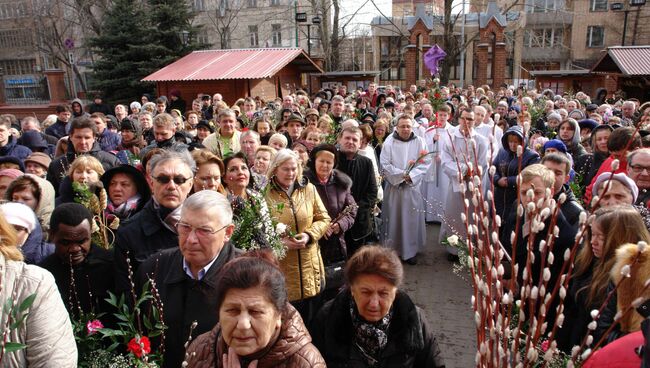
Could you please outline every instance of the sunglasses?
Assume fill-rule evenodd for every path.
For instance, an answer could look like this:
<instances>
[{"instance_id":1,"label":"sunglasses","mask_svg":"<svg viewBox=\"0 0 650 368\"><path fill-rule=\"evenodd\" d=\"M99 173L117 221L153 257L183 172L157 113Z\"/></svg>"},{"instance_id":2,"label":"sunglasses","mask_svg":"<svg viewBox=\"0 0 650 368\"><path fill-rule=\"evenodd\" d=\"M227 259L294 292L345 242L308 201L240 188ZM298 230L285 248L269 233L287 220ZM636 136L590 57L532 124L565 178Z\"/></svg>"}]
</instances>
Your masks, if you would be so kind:
<instances>
[{"instance_id":1,"label":"sunglasses","mask_svg":"<svg viewBox=\"0 0 650 368\"><path fill-rule=\"evenodd\" d=\"M176 185L181 185L192 179L190 176L190 178L186 178L182 176L178 175L180 176L169 177L171 176L163 176L153 177L158 183L163 184L167 184L171 182L169 181L173 181Z\"/></svg>"}]
</instances>

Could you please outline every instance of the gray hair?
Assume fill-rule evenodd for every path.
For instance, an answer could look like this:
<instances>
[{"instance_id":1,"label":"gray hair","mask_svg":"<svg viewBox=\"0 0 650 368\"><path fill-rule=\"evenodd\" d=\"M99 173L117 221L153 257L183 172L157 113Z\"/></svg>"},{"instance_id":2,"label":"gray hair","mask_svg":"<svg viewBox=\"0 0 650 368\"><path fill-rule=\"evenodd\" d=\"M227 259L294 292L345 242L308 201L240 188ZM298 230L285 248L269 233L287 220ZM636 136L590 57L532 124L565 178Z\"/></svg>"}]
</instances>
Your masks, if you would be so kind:
<instances>
[{"instance_id":1,"label":"gray hair","mask_svg":"<svg viewBox=\"0 0 650 368\"><path fill-rule=\"evenodd\" d=\"M216 214L216 216L209 216L218 218L221 225L227 225L232 223L233 217L232 208L230 202L223 194L210 190L203 190L190 195L183 203L181 210L181 217L187 211L208 212Z\"/></svg>"},{"instance_id":2,"label":"gray hair","mask_svg":"<svg viewBox=\"0 0 650 368\"><path fill-rule=\"evenodd\" d=\"M225 116L230 116L236 119L237 117L237 116L234 110L230 109L223 109L218 115L217 120L220 121Z\"/></svg>"},{"instance_id":3,"label":"gray hair","mask_svg":"<svg viewBox=\"0 0 650 368\"><path fill-rule=\"evenodd\" d=\"M344 98L342 96L338 95L337 95L333 97L332 97L331 101L332 103L336 101L339 102L344 103Z\"/></svg>"},{"instance_id":4,"label":"gray hair","mask_svg":"<svg viewBox=\"0 0 650 368\"><path fill-rule=\"evenodd\" d=\"M249 136L252 136L255 141L259 144L261 144L260 134L255 131L251 130L248 130L240 134L240 142L242 141Z\"/></svg>"},{"instance_id":5,"label":"gray hair","mask_svg":"<svg viewBox=\"0 0 650 368\"><path fill-rule=\"evenodd\" d=\"M641 149L634 150L630 152L627 156L627 162L629 168L635 157L639 154L641 154L650 155L650 148L639 148Z\"/></svg>"},{"instance_id":6,"label":"gray hair","mask_svg":"<svg viewBox=\"0 0 650 368\"><path fill-rule=\"evenodd\" d=\"M161 153L154 155L149 162L151 173L153 173L158 165L171 161L178 161L185 165L191 170L192 176L196 171L196 164L188 150L180 147L177 149L172 148L166 149Z\"/></svg>"}]
</instances>

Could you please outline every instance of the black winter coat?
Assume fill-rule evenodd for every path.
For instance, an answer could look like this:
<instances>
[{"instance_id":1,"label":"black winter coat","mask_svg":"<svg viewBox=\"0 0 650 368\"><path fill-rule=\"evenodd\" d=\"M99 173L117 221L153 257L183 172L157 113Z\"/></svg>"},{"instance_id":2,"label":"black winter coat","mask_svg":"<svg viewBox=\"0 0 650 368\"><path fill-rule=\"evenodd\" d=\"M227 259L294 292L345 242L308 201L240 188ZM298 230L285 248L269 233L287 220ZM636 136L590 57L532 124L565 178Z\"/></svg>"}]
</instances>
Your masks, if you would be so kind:
<instances>
[{"instance_id":1,"label":"black winter coat","mask_svg":"<svg viewBox=\"0 0 650 368\"><path fill-rule=\"evenodd\" d=\"M62 179L66 176L68 170L74 159L82 154L75 153L73 144L70 144L67 153L56 158L51 163L47 172L47 179L53 186L58 196ZM99 145L96 141L88 154L98 159L105 171L106 171L113 167L118 166L122 163L120 161L115 155L101 150Z\"/></svg>"},{"instance_id":2,"label":"black winter coat","mask_svg":"<svg viewBox=\"0 0 650 368\"><path fill-rule=\"evenodd\" d=\"M325 206L332 221L348 206L357 205L350 191L352 185L352 181L349 176L338 170L334 170L332 175L327 183L323 184L317 179L315 174L310 170L306 170L305 177L315 186L322 201ZM355 217L357 213L356 208L337 221L341 229L341 233L337 236L333 236L328 239L322 237L319 242L324 263L326 266L332 263L348 259L344 234L353 226Z\"/></svg>"},{"instance_id":3,"label":"black winter coat","mask_svg":"<svg viewBox=\"0 0 650 368\"><path fill-rule=\"evenodd\" d=\"M218 272L226 263L237 256L240 252L227 242L202 280L194 280L187 275L183 268L183 257L179 248L167 249L152 256L142 265L138 271L136 282L137 290L141 290L148 278L154 279L163 304L165 325L169 327L165 332L165 350L163 367L180 367L185 355L184 343L188 340L191 324L196 321L197 325L193 332L193 338L211 330L218 323L217 298L216 292Z\"/></svg>"},{"instance_id":4,"label":"black winter coat","mask_svg":"<svg viewBox=\"0 0 650 368\"><path fill-rule=\"evenodd\" d=\"M577 229L569 225L561 211L559 211L556 220L556 225L559 229L559 236L555 239L553 247L554 261L552 265L548 265L546 256L542 257L539 248L540 241L547 239L552 218L550 217L544 222L545 226L543 230L535 234L535 238L532 241L532 250L535 262L531 266L531 278L533 287L541 285L540 277L542 268L542 260L544 260L546 267L549 267L551 277L546 284L546 289L551 290L556 284L561 275L561 270L564 264L563 257L566 249L571 249L575 242L575 237L577 233ZM516 257L515 262L519 265L517 279L518 286L524 286L523 275L528 256L527 248L529 236L523 237L524 218L520 219L519 229L517 242L514 246L510 240L511 233L515 230L515 226L517 222L516 211L513 211L504 226L500 241L511 256L513 247L517 247ZM557 295L551 303L547 311L546 321L554 321L559 300ZM540 302L536 305L539 309Z\"/></svg>"},{"instance_id":5,"label":"black winter coat","mask_svg":"<svg viewBox=\"0 0 650 368\"><path fill-rule=\"evenodd\" d=\"M129 258L131 267L135 273L141 264L150 256L160 251L165 249L178 247L178 235L167 228L163 223L154 207L153 199L151 199L140 212L121 224L117 231L114 245L115 259L115 287L118 294L126 292L130 292L131 288L128 278L128 268L126 259Z\"/></svg>"},{"instance_id":6,"label":"black winter coat","mask_svg":"<svg viewBox=\"0 0 650 368\"><path fill-rule=\"evenodd\" d=\"M587 325L592 321L590 313L594 309L599 309L601 305L594 305L588 306L586 300L591 282L593 265L583 274L576 277L572 277L569 284L568 294L565 300L564 307L565 320L562 328L557 330L557 340L559 349L566 353L570 354L572 347L576 345L580 346L588 331Z\"/></svg>"},{"instance_id":7,"label":"black winter coat","mask_svg":"<svg viewBox=\"0 0 650 368\"><path fill-rule=\"evenodd\" d=\"M378 367L382 368L413 367L441 368L445 366L437 341L430 328L422 310L415 305L406 293L398 291L393 304L393 314L388 333L388 342L381 354L381 358ZM314 345L319 349L329 368L347 367L352 368L364 368L369 366L355 345L353 328L350 312L350 302L351 294L349 289L343 289L335 299L326 303L317 314L310 329Z\"/></svg>"},{"instance_id":8,"label":"black winter coat","mask_svg":"<svg viewBox=\"0 0 650 368\"><path fill-rule=\"evenodd\" d=\"M62 261L58 254L51 254L38 265L51 272L54 277L62 299L69 312L76 315L77 305L85 312L106 313L110 315L114 310L105 300L108 296L108 291L113 291L114 279L109 276L113 269L113 253L91 243L90 250L85 260L80 264L72 267L74 275L75 287L74 293L71 287L71 267L67 262ZM75 297L79 299L74 301Z\"/></svg>"},{"instance_id":9,"label":"black winter coat","mask_svg":"<svg viewBox=\"0 0 650 368\"><path fill-rule=\"evenodd\" d=\"M557 201L561 193L566 194L566 198L565 202L561 205L560 209L566 220L572 227L578 229L579 219L580 213L584 211L584 209L577 200L573 192L570 188L568 184L564 184L560 193L558 193L553 197Z\"/></svg>"},{"instance_id":10,"label":"black winter coat","mask_svg":"<svg viewBox=\"0 0 650 368\"><path fill-rule=\"evenodd\" d=\"M524 143L524 147L521 159L521 169L535 163L539 162L540 158L536 152L526 147L526 143L522 132L522 128L518 126L513 126L506 131L502 138L502 146L493 162L496 169L493 179L494 187L494 193L496 213L503 219L507 219L511 211L513 204L517 198L517 189L516 178L520 172L519 167L519 158L516 153L509 150L508 140L508 136L513 135L518 137L519 141ZM507 178L507 187L502 187L497 184L501 178Z\"/></svg>"},{"instance_id":11,"label":"black winter coat","mask_svg":"<svg viewBox=\"0 0 650 368\"><path fill-rule=\"evenodd\" d=\"M369 158L356 154L352 160L348 160L344 153L339 153L338 158L338 169L349 176L352 180L351 192L354 199L359 207L357 213L354 224L350 230L346 235L346 241L351 241L361 240L372 234L373 230L373 212L377 199L377 185L372 162Z\"/></svg>"}]
</instances>

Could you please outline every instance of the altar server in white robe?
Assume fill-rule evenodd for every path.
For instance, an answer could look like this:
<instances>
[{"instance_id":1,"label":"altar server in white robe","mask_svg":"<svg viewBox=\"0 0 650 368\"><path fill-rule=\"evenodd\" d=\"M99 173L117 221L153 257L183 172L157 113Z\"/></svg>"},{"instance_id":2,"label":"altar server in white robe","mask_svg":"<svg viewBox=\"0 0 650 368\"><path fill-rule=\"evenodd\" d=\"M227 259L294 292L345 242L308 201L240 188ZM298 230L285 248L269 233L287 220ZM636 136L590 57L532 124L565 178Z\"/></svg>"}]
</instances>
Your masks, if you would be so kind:
<instances>
[{"instance_id":1,"label":"altar server in white robe","mask_svg":"<svg viewBox=\"0 0 650 368\"><path fill-rule=\"evenodd\" d=\"M447 131L454 127L448 121L451 111L450 107L445 104L438 108L436 120L431 122L428 129L425 132L425 139L427 146L427 151L432 152L431 159L431 163L421 186L421 191L426 201L425 205L427 222L441 222L445 203L445 198L449 189L449 178L442 172L441 161L441 156L442 140L448 140L448 135ZM432 109L431 105L427 104L423 109Z\"/></svg>"},{"instance_id":2,"label":"altar server in white robe","mask_svg":"<svg viewBox=\"0 0 650 368\"><path fill-rule=\"evenodd\" d=\"M480 165L483 169L483 174L487 175L488 164L487 159L487 152L489 148L488 140L474 130L475 116L473 111L464 110L458 120L460 125L450 130L451 139L444 140L442 145L441 162L444 174L449 178L451 184L447 193L444 214L443 224L440 231L440 242L452 235L458 235L464 243L466 236L466 231L460 215L465 212L459 180L459 166L461 176L466 185L466 198L470 200L470 207L469 211L470 217L474 210L471 206L471 194L467 184L471 174L468 163L471 162L474 170ZM453 260L458 253L458 248L447 246L448 259Z\"/></svg>"},{"instance_id":3,"label":"altar server in white robe","mask_svg":"<svg viewBox=\"0 0 650 368\"><path fill-rule=\"evenodd\" d=\"M413 120L404 114L397 118L397 126L395 132L385 141L380 159L385 179L387 184L384 192L382 233L383 244L396 250L402 260L410 264L416 264L416 255L426 242L425 210L420 187L430 163L430 156L426 156L418 162L418 158L428 152L424 139L416 135L413 131ZM415 166L409 171L409 165Z\"/></svg>"}]
</instances>

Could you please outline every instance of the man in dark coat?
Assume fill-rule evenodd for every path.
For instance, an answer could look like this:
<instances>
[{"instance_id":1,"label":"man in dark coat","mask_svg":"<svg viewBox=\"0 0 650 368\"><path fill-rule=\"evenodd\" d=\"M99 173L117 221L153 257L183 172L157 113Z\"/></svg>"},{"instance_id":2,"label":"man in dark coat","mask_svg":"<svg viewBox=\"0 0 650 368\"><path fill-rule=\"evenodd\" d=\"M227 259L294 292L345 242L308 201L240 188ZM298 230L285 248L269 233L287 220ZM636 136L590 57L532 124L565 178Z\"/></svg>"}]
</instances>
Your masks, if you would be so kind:
<instances>
[{"instance_id":1,"label":"man in dark coat","mask_svg":"<svg viewBox=\"0 0 650 368\"><path fill-rule=\"evenodd\" d=\"M351 127L343 130L339 139L338 169L349 176L352 180L352 185L351 189L352 195L358 206L355 222L351 229L347 232L345 238L348 251L348 256L350 256L360 247L365 244L372 235L374 226L373 213L377 200L377 186L372 161L368 158L357 154L360 148L362 133L360 129L355 127Z\"/></svg>"},{"instance_id":2,"label":"man in dark coat","mask_svg":"<svg viewBox=\"0 0 650 368\"><path fill-rule=\"evenodd\" d=\"M104 103L102 97L98 96L94 98L93 103L88 106L89 114L94 114L92 113L98 112L102 113L105 115L109 115L113 113L111 108L108 104Z\"/></svg>"},{"instance_id":3,"label":"man in dark coat","mask_svg":"<svg viewBox=\"0 0 650 368\"><path fill-rule=\"evenodd\" d=\"M141 158L145 156L149 150L155 148L170 149L179 151L180 150L187 150L188 146L185 142L181 135L176 135L176 130L175 119L170 114L164 113L160 113L153 118L153 133L156 140L141 150L140 155Z\"/></svg>"},{"instance_id":4,"label":"man in dark coat","mask_svg":"<svg viewBox=\"0 0 650 368\"><path fill-rule=\"evenodd\" d=\"M226 197L216 191L204 190L197 193L187 199L183 205L178 224L178 246L172 249L167 249L149 258L138 270L137 287L139 291L149 278L154 280L164 308L164 322L169 328L165 332L165 350L163 367L180 367L185 353L184 343L188 340L192 323L198 322L192 334L195 337L211 330L218 322L217 298L217 277L219 270L240 252L228 241L234 229L232 222L232 209Z\"/></svg>"},{"instance_id":5,"label":"man in dark coat","mask_svg":"<svg viewBox=\"0 0 650 368\"><path fill-rule=\"evenodd\" d=\"M584 209L577 200L568 184L570 177L571 164L567 156L561 153L551 153L544 156L542 160L542 164L555 173L554 194L555 192L554 198L557 202L561 194L565 194L566 199L560 207L562 213L569 224L578 230L580 213L584 211Z\"/></svg>"},{"instance_id":6,"label":"man in dark coat","mask_svg":"<svg viewBox=\"0 0 650 368\"><path fill-rule=\"evenodd\" d=\"M531 230L532 216L537 216L546 208L550 208L550 199L545 196L546 189L550 189L553 196L555 179L553 171L540 164L532 164L521 172L520 199L525 210L532 203L538 204L542 200L543 206L535 209L531 216L527 209L519 222L518 236L514 245L511 241L511 233L516 230L517 220L517 211L512 211L510 218L505 223L500 240L508 254L512 255L516 247L516 255L513 260L518 266L518 275L510 275L516 278L518 287L540 288L547 276L542 279L542 263L548 270L548 278L545 284L545 290L553 290L557 282L561 277L561 270L564 264L563 259L566 250L571 249L574 244L577 230L568 223L560 210L554 220L558 230L558 236L554 238L554 242L552 250L555 260L551 265L547 261L550 243L540 252L540 241L547 241L549 234L554 234L554 229L550 226L553 219L552 213L545 219L541 219L545 226L542 231ZM555 321L556 309L560 298L556 295L547 307L545 321ZM545 299L540 297L536 299L526 298L527 303L535 303L533 307L535 311L539 311L541 304ZM528 252L530 235L534 237L531 241L530 249L534 258L530 258ZM527 192L533 191L533 197L529 199ZM530 267L526 267L529 258L532 261ZM524 272L529 274L524 282ZM528 310L530 305L526 305L524 310ZM549 322L549 329L553 327ZM533 318L529 314L528 318Z\"/></svg>"},{"instance_id":7,"label":"man in dark coat","mask_svg":"<svg viewBox=\"0 0 650 368\"><path fill-rule=\"evenodd\" d=\"M58 105L56 108L57 119L55 123L48 127L45 131L46 134L53 136L59 139L67 135L66 128L70 120L72 114L70 108L66 105Z\"/></svg>"},{"instance_id":8,"label":"man in dark coat","mask_svg":"<svg viewBox=\"0 0 650 368\"><path fill-rule=\"evenodd\" d=\"M121 225L117 232L114 248L115 254L115 266L116 290L117 294L129 291L131 287L128 277L129 268L134 272L138 270L139 265L153 254L165 249L178 247L178 238L176 225L180 217L181 206L187 197L191 189L195 164L188 152L174 152L168 151L153 157L150 162L152 195L152 199L146 204L142 210Z\"/></svg>"},{"instance_id":9,"label":"man in dark coat","mask_svg":"<svg viewBox=\"0 0 650 368\"><path fill-rule=\"evenodd\" d=\"M9 119L3 119L0 123L0 157L14 157L22 161L28 157L32 152L30 149L22 145L16 144L16 139L12 136L11 131L11 123Z\"/></svg>"},{"instance_id":10,"label":"man in dark coat","mask_svg":"<svg viewBox=\"0 0 650 368\"><path fill-rule=\"evenodd\" d=\"M56 207L51 216L50 223L50 239L55 245L55 253L50 255L38 265L51 272L54 277L62 298L69 312L76 314L80 310L86 313L111 313L110 305L105 300L108 296L108 292L113 290L113 278L107 276L112 272L113 264L113 253L91 243L91 237L93 218L91 213L82 205L75 203L67 203ZM74 282L74 289L72 289L72 278Z\"/></svg>"},{"instance_id":11,"label":"man in dark coat","mask_svg":"<svg viewBox=\"0 0 650 368\"><path fill-rule=\"evenodd\" d=\"M74 120L71 125L70 132L70 143L67 153L54 159L48 169L47 180L51 182L58 194L59 187L62 181L62 178L66 176L69 167L77 156L86 154L94 157L99 160L105 171L121 164L118 158L112 154L101 150L99 145L96 141L98 133L96 125L87 117L81 117Z\"/></svg>"}]
</instances>

